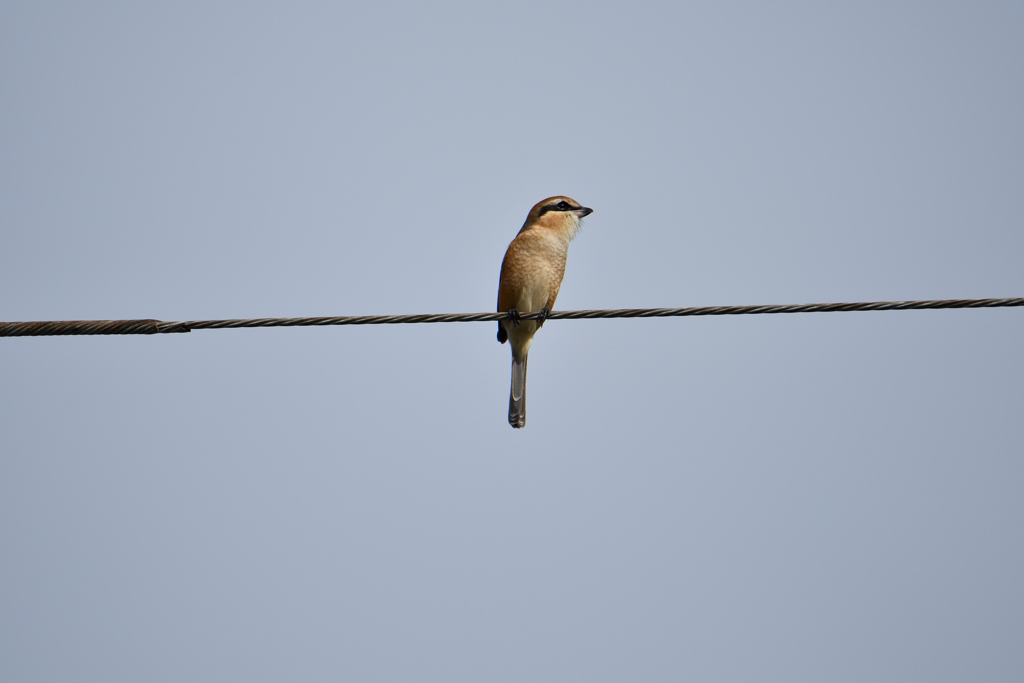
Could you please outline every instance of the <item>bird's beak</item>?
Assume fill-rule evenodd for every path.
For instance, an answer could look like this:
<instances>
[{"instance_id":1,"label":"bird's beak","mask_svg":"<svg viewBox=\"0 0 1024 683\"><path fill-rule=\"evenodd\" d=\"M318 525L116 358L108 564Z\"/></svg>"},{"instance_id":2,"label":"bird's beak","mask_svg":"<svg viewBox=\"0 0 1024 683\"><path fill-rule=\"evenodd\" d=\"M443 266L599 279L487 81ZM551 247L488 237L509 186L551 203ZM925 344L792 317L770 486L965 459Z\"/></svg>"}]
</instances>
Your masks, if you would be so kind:
<instances>
[{"instance_id":1,"label":"bird's beak","mask_svg":"<svg viewBox=\"0 0 1024 683\"><path fill-rule=\"evenodd\" d=\"M593 212L593 209L585 207L578 208L572 212L580 218L585 217Z\"/></svg>"}]
</instances>

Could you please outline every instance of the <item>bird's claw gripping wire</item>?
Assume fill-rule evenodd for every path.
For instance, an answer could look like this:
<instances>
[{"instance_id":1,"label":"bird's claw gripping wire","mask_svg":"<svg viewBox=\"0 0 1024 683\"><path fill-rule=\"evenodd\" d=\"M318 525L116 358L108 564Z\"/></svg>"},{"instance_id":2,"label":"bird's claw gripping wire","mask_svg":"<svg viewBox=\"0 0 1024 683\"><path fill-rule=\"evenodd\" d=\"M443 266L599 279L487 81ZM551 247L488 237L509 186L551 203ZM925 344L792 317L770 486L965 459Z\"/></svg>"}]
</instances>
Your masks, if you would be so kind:
<instances>
[{"instance_id":1,"label":"bird's claw gripping wire","mask_svg":"<svg viewBox=\"0 0 1024 683\"><path fill-rule=\"evenodd\" d=\"M508 317L514 327L518 327L522 320L519 311L515 308L511 308L508 312Z\"/></svg>"}]
</instances>

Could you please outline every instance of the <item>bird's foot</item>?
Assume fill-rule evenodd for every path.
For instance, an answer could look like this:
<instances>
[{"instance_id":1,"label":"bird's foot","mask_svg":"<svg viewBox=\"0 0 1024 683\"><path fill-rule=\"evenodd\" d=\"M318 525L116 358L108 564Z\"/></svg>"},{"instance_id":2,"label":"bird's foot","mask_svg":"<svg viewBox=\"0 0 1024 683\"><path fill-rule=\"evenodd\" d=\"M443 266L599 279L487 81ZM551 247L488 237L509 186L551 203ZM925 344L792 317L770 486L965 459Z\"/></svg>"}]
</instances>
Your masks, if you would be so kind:
<instances>
[{"instance_id":1,"label":"bird's foot","mask_svg":"<svg viewBox=\"0 0 1024 683\"><path fill-rule=\"evenodd\" d=\"M521 316L519 312L516 308L511 308L508 312L508 316L514 327L518 327L521 321Z\"/></svg>"},{"instance_id":2,"label":"bird's foot","mask_svg":"<svg viewBox=\"0 0 1024 683\"><path fill-rule=\"evenodd\" d=\"M539 311L538 324L540 325L544 323L548 318L551 312L549 308L544 307Z\"/></svg>"}]
</instances>

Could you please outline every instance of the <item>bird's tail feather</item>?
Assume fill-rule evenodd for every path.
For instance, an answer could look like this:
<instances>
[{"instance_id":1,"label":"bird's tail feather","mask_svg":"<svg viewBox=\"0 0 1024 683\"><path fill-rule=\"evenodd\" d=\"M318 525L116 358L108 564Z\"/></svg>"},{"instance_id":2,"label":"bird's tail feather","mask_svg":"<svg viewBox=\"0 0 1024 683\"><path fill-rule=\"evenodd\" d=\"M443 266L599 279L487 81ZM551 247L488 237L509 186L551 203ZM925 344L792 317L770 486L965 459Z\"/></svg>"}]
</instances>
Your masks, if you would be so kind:
<instances>
[{"instance_id":1,"label":"bird's tail feather","mask_svg":"<svg viewBox=\"0 0 1024 683\"><path fill-rule=\"evenodd\" d=\"M513 355L512 363L511 384L508 419L510 424L513 428L521 428L525 426L526 412L526 377L528 356L524 355L520 360Z\"/></svg>"}]
</instances>

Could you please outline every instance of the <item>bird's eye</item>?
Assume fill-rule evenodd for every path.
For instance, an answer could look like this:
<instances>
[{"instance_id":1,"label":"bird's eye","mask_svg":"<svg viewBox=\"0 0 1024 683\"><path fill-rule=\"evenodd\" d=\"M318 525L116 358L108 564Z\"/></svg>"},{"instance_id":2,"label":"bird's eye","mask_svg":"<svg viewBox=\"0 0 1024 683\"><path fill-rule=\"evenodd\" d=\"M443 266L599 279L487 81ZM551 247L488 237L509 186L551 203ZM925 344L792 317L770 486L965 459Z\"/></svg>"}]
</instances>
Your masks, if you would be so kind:
<instances>
[{"instance_id":1,"label":"bird's eye","mask_svg":"<svg viewBox=\"0 0 1024 683\"><path fill-rule=\"evenodd\" d=\"M570 207L568 203L564 201L561 201L556 204L556 207L560 210L568 210Z\"/></svg>"}]
</instances>

